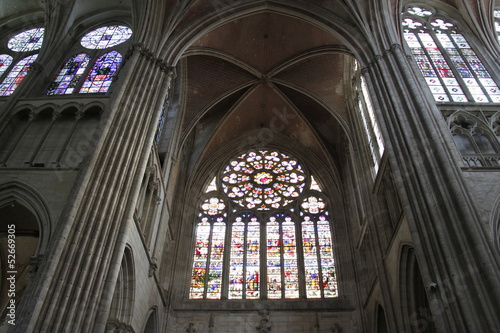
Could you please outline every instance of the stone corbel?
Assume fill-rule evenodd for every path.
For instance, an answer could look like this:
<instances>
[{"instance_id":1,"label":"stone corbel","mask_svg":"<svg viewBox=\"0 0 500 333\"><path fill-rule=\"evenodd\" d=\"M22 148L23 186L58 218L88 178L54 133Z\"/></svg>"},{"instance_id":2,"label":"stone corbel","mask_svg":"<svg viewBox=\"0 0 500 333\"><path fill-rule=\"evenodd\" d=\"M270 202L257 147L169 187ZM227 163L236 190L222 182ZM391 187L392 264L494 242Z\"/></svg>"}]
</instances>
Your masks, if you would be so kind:
<instances>
[{"instance_id":1,"label":"stone corbel","mask_svg":"<svg viewBox=\"0 0 500 333\"><path fill-rule=\"evenodd\" d=\"M154 276L152 275L157 271L158 267L157 260L155 257L151 257L149 271L148 276L150 277Z\"/></svg>"}]
</instances>

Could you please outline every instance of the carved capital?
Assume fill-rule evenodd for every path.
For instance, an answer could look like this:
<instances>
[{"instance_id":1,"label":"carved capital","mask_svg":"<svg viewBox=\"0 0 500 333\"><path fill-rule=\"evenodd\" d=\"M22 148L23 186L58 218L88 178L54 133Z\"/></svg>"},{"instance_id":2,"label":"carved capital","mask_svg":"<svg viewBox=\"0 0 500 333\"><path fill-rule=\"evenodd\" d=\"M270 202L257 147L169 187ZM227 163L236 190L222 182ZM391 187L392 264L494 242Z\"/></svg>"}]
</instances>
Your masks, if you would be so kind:
<instances>
[{"instance_id":1,"label":"carved capital","mask_svg":"<svg viewBox=\"0 0 500 333\"><path fill-rule=\"evenodd\" d=\"M41 63L35 61L30 64L29 69L39 73L43 71L44 67Z\"/></svg>"}]
</instances>

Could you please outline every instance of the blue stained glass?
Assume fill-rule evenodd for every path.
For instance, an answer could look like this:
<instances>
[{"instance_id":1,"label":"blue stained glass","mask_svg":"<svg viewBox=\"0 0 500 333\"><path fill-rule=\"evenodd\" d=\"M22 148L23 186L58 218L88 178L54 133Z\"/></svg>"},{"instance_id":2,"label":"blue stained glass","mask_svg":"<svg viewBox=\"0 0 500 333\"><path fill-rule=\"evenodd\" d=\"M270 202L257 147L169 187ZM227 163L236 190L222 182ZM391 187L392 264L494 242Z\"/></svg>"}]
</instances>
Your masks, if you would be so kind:
<instances>
[{"instance_id":1,"label":"blue stained glass","mask_svg":"<svg viewBox=\"0 0 500 333\"><path fill-rule=\"evenodd\" d=\"M13 59L11 56L5 54L1 54L0 57L0 77L1 77L11 64Z\"/></svg>"},{"instance_id":2,"label":"blue stained glass","mask_svg":"<svg viewBox=\"0 0 500 333\"><path fill-rule=\"evenodd\" d=\"M5 78L0 87L0 96L8 96L12 95L14 91L19 85L22 81L26 75L29 69L30 65L34 62L38 55L36 54L27 57L21 60L16 64Z\"/></svg>"},{"instance_id":3,"label":"blue stained glass","mask_svg":"<svg viewBox=\"0 0 500 333\"><path fill-rule=\"evenodd\" d=\"M107 92L111 84L113 78L117 71L122 60L122 55L118 52L112 51L101 56L95 63L94 66L88 75L81 89L80 88L80 93L100 93Z\"/></svg>"},{"instance_id":4,"label":"blue stained glass","mask_svg":"<svg viewBox=\"0 0 500 333\"><path fill-rule=\"evenodd\" d=\"M132 30L130 28L123 26L108 26L99 28L88 33L81 39L81 44L85 47L91 49L103 49L115 46L124 42L130 38L132 34Z\"/></svg>"},{"instance_id":5,"label":"blue stained glass","mask_svg":"<svg viewBox=\"0 0 500 333\"><path fill-rule=\"evenodd\" d=\"M66 94L70 94L74 91L75 87L80 79L86 68L90 60L90 56L84 53L82 53L72 57L66 62L53 82L49 87L46 93L48 95Z\"/></svg>"}]
</instances>

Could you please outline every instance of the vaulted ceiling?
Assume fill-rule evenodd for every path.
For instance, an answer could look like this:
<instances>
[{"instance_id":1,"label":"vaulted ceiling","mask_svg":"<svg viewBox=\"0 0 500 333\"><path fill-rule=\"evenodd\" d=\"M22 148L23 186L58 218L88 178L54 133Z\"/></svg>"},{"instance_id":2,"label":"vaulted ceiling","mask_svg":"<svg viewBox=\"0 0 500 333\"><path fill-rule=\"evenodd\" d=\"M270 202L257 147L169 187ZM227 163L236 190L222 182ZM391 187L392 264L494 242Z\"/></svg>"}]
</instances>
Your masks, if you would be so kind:
<instances>
[{"instance_id":1,"label":"vaulted ceiling","mask_svg":"<svg viewBox=\"0 0 500 333\"><path fill-rule=\"evenodd\" d=\"M192 138L199 154L192 158L201 160L211 155L233 140L241 140L243 146L271 143L274 135L286 136L293 146L305 148L315 153L317 157L326 160L339 153L339 144L346 142L342 124L348 124L345 84L349 88L354 60L337 38L308 22L275 12L263 11L227 23L203 35L186 51L182 63L182 69L185 74L185 96L182 108L184 113L183 124L184 138Z\"/></svg>"}]
</instances>

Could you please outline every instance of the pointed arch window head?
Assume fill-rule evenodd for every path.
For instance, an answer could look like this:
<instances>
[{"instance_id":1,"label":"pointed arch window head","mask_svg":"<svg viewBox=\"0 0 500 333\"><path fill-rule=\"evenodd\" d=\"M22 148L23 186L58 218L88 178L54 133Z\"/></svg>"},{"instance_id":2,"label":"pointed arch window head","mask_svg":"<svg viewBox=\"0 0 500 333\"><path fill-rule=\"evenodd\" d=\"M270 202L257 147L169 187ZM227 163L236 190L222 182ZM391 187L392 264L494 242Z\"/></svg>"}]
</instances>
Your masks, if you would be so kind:
<instances>
[{"instance_id":1,"label":"pointed arch window head","mask_svg":"<svg viewBox=\"0 0 500 333\"><path fill-rule=\"evenodd\" d=\"M296 158L275 150L257 150L242 154L230 159L217 177L212 179L205 189L198 209L192 272L189 299L215 299L226 298L230 300L285 299L309 298L313 299L338 297L338 292L332 238L332 228L329 216L327 199L316 181Z\"/></svg>"},{"instance_id":2,"label":"pointed arch window head","mask_svg":"<svg viewBox=\"0 0 500 333\"><path fill-rule=\"evenodd\" d=\"M95 63L92 69L89 73L81 89L80 88L80 93L98 93L107 92L122 60L122 55L118 52L112 51L105 54L98 59Z\"/></svg>"},{"instance_id":3,"label":"pointed arch window head","mask_svg":"<svg viewBox=\"0 0 500 333\"><path fill-rule=\"evenodd\" d=\"M26 57L19 61L11 70L7 76L4 80L0 85L0 96L8 96L12 95L15 90L19 85L22 81L26 75L31 65L35 60L37 58L37 54Z\"/></svg>"},{"instance_id":4,"label":"pointed arch window head","mask_svg":"<svg viewBox=\"0 0 500 333\"><path fill-rule=\"evenodd\" d=\"M118 45L126 41L130 38L132 34L132 30L126 26L114 25L112 26L107 26L96 29L88 33L82 37L80 42L82 46L91 49L104 49Z\"/></svg>"},{"instance_id":5,"label":"pointed arch window head","mask_svg":"<svg viewBox=\"0 0 500 333\"><path fill-rule=\"evenodd\" d=\"M74 56L67 60L51 85L48 89L46 93L47 95L64 94L69 94L73 93L76 86L87 67L89 63L90 59L89 55L85 53L81 53Z\"/></svg>"},{"instance_id":6,"label":"pointed arch window head","mask_svg":"<svg viewBox=\"0 0 500 333\"><path fill-rule=\"evenodd\" d=\"M488 71L466 39L454 24L443 19L434 17L432 11L423 7L412 6L405 9L402 25L404 32L404 38L428 86L437 102L465 102L488 103L500 103L500 90Z\"/></svg>"}]
</instances>

